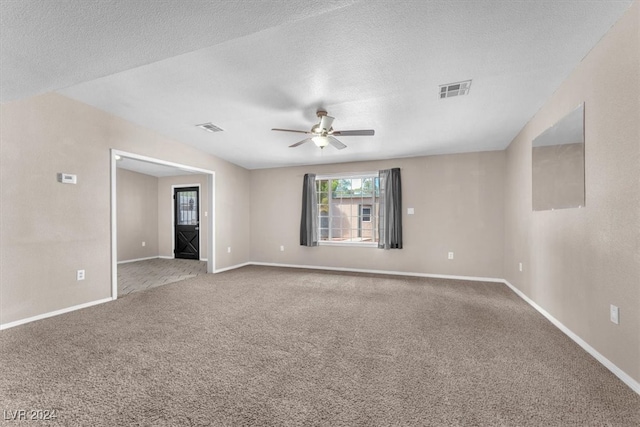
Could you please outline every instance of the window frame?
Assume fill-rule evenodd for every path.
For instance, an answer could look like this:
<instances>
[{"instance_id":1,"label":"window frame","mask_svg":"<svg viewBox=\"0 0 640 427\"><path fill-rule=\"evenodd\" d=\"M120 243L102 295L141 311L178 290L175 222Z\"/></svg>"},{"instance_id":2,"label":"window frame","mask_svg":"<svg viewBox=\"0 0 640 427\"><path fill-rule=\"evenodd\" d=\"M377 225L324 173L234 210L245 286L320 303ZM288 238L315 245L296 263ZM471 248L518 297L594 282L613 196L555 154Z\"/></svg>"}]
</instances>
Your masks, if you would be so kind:
<instances>
[{"instance_id":1,"label":"window frame","mask_svg":"<svg viewBox=\"0 0 640 427\"><path fill-rule=\"evenodd\" d=\"M329 180L329 187L327 204L329 212L327 227L323 229L320 205L318 202L318 245L323 246L330 246L373 247L377 248L379 239L377 219L375 215L375 207L379 202L379 194L376 195L376 187L374 183L373 196L365 199L361 197L358 204L358 218L360 222L364 222L368 224L372 224L373 236L372 241L366 242L349 240L345 241L322 240L322 231L327 228L329 234L328 239L330 239L333 228L333 223L331 213L332 200L331 181L339 179L359 179L363 180L369 178L375 180L379 179L379 172L366 171L364 172L357 172L316 175L316 182L325 180ZM362 207L366 206L371 209L370 216L370 221L362 221ZM372 203L362 203L363 201L370 199Z\"/></svg>"}]
</instances>

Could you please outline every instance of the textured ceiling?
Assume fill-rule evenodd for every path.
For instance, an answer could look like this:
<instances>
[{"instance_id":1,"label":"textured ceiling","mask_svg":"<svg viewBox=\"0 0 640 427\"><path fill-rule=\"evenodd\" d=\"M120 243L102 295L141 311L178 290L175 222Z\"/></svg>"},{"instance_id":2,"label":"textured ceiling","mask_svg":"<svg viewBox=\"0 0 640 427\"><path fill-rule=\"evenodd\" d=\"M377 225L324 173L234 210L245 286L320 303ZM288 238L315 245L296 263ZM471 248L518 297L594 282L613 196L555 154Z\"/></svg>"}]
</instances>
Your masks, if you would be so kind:
<instances>
[{"instance_id":1,"label":"textured ceiling","mask_svg":"<svg viewBox=\"0 0 640 427\"><path fill-rule=\"evenodd\" d=\"M302 1L219 1L194 0L0 0L0 43L2 66L0 85L2 102L69 86L224 42L275 26L316 15L349 4L354 1L325 1L321 3L310 3Z\"/></svg>"},{"instance_id":2,"label":"textured ceiling","mask_svg":"<svg viewBox=\"0 0 640 427\"><path fill-rule=\"evenodd\" d=\"M256 1L240 2L218 1L1 1L2 102L52 90L109 112L247 168L257 168L504 149L536 111L631 4L632 0L610 1L323 1ZM334 128L341 130L374 128L374 137L339 137L349 148L339 151L331 147L321 150L309 143L293 150L287 147L305 136L269 131L273 127L307 130L316 122L315 111L322 107L335 117ZM474 79L468 96L439 100L439 84ZM225 131L211 134L193 125L210 121Z\"/></svg>"}]
</instances>

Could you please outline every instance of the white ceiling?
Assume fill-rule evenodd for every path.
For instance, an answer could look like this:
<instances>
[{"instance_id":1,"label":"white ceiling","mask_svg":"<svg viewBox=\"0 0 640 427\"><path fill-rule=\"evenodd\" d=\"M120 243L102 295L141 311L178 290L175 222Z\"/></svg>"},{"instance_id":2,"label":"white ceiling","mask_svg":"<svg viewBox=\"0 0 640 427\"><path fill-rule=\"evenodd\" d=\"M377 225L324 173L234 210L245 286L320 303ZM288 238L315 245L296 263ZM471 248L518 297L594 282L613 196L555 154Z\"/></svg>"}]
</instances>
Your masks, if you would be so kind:
<instances>
[{"instance_id":1,"label":"white ceiling","mask_svg":"<svg viewBox=\"0 0 640 427\"><path fill-rule=\"evenodd\" d=\"M339 1L309 2L304 0L276 1L129 0L44 2L37 0L0 0L2 102L54 90L250 169L256 168L325 163L504 149L579 62L631 5L632 0L582 1ZM309 143L293 150L287 147L305 135L269 131L273 127L307 130L316 122L315 111L322 107L335 117L334 129L376 129L374 137L339 137L349 148L339 151L331 147L321 150ZM474 79L468 96L439 100L439 84ZM211 134L193 125L210 121L225 131Z\"/></svg>"}]
</instances>

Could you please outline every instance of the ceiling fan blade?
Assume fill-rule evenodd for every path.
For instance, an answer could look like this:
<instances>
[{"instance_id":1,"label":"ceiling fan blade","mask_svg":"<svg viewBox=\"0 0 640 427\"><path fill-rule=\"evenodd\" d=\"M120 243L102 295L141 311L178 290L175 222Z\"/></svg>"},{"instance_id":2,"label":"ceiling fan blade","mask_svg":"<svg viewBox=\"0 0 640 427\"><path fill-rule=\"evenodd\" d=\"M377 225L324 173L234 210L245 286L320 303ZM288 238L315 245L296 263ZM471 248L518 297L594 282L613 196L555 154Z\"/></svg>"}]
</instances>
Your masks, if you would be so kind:
<instances>
[{"instance_id":1,"label":"ceiling fan blade","mask_svg":"<svg viewBox=\"0 0 640 427\"><path fill-rule=\"evenodd\" d=\"M275 128L270 129L273 131L278 131L289 132L298 133L309 134L312 132L307 131L295 130L287 129Z\"/></svg>"},{"instance_id":2,"label":"ceiling fan blade","mask_svg":"<svg viewBox=\"0 0 640 427\"><path fill-rule=\"evenodd\" d=\"M370 129L371 130L358 130L338 131L334 131L330 134L332 135L343 136L373 136L375 133L375 131Z\"/></svg>"},{"instance_id":3,"label":"ceiling fan blade","mask_svg":"<svg viewBox=\"0 0 640 427\"><path fill-rule=\"evenodd\" d=\"M305 139L300 141L289 146L289 148L294 148L299 146L307 142L313 141L312 140L311 138L307 138Z\"/></svg>"},{"instance_id":4,"label":"ceiling fan blade","mask_svg":"<svg viewBox=\"0 0 640 427\"><path fill-rule=\"evenodd\" d=\"M337 149L341 150L342 149L346 148L347 146L335 138L331 136L328 136L329 143Z\"/></svg>"},{"instance_id":5,"label":"ceiling fan blade","mask_svg":"<svg viewBox=\"0 0 640 427\"><path fill-rule=\"evenodd\" d=\"M324 130L329 131L334 120L334 117L333 117L325 115L321 117L321 122L320 120L319 128Z\"/></svg>"}]
</instances>

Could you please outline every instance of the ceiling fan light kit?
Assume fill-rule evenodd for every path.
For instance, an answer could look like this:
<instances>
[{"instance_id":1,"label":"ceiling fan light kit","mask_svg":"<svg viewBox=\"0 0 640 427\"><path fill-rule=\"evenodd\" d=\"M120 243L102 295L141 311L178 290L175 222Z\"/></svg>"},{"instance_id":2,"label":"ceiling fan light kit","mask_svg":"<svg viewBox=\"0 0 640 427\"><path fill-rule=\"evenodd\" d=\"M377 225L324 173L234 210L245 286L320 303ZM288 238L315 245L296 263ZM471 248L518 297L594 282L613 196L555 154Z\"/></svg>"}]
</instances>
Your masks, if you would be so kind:
<instances>
[{"instance_id":1,"label":"ceiling fan light kit","mask_svg":"<svg viewBox=\"0 0 640 427\"><path fill-rule=\"evenodd\" d=\"M289 129L272 128L273 131L281 131L308 134L313 136L293 144L288 147L293 148L297 147L311 140L318 148L322 149L330 144L339 150L347 147L332 135L347 136L374 136L375 130L362 130L336 131L331 127L335 117L328 116L327 112L323 110L318 110L316 114L320 121L318 124L313 125L310 131L293 130Z\"/></svg>"},{"instance_id":2,"label":"ceiling fan light kit","mask_svg":"<svg viewBox=\"0 0 640 427\"><path fill-rule=\"evenodd\" d=\"M329 143L329 139L325 136L316 136L312 138L312 140L316 146L322 149L322 148L326 147Z\"/></svg>"}]
</instances>

